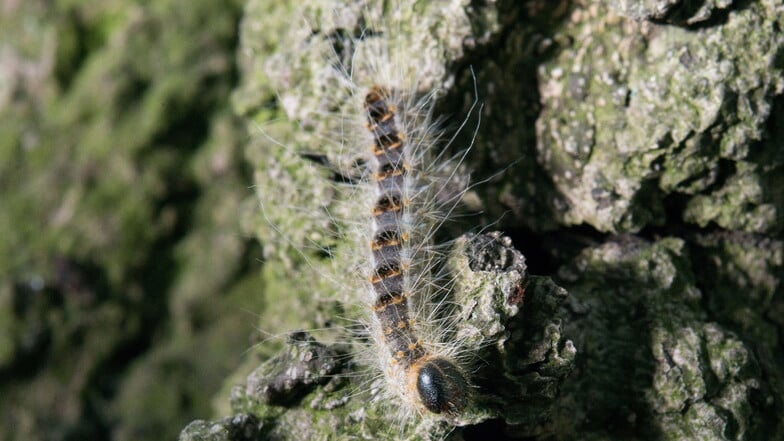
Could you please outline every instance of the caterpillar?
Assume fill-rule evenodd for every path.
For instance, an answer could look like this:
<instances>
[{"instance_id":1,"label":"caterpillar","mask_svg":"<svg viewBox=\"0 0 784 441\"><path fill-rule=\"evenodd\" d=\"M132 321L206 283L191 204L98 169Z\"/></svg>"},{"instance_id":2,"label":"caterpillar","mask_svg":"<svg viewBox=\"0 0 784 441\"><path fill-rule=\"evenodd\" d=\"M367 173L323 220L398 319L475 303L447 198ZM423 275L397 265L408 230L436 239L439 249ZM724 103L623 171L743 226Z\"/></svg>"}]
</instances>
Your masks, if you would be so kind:
<instances>
[{"instance_id":1,"label":"caterpillar","mask_svg":"<svg viewBox=\"0 0 784 441\"><path fill-rule=\"evenodd\" d=\"M460 318L451 291L455 276L445 269L445 258L452 243L435 240L438 229L450 217L467 191L467 174L462 168L467 149L448 150L450 139L442 143L433 111L439 91L430 84L419 84L405 59L389 58L396 50L387 31L361 31L359 37L336 33L309 41L314 45L328 41L328 72L318 80L335 101L318 101L325 109L304 113L301 103L286 110L300 125L295 135L305 140L285 143L266 139L280 149L267 149L277 157L268 173L276 181L258 188L266 225L272 227L265 244L270 255L276 246L303 260L310 283L306 296L330 299L322 293L335 293L349 324L360 323L350 331L353 356L364 372L352 388L399 422L399 433L468 424L478 418L465 412L471 405L475 387L470 379L472 351L457 334L455 324ZM296 97L299 103L310 102L302 88L285 88L278 101L286 107ZM307 239L289 229L293 220L309 226ZM291 169L304 176L297 184L287 185ZM330 323L341 322L341 317L331 317Z\"/></svg>"},{"instance_id":2,"label":"caterpillar","mask_svg":"<svg viewBox=\"0 0 784 441\"><path fill-rule=\"evenodd\" d=\"M411 280L409 265L402 260L411 237L406 225L417 221L409 211L411 193L415 192L416 183L412 183L404 138L399 132L395 122L395 106L389 103L390 92L381 86L373 86L367 95L364 104L368 119L368 127L373 135L373 152L376 163L374 177L377 187L377 197L373 212L373 227L371 247L373 253L374 269L370 280L375 297L373 308L376 317L382 329L381 340L388 347L392 357L392 369L401 373L392 372L391 377L405 377L406 389L409 395L415 392L418 400L427 410L436 414L447 413L455 416L465 408L468 397L468 384L462 371L452 360L430 353L418 339L413 327L414 322L410 317L408 299L416 286Z\"/></svg>"}]
</instances>

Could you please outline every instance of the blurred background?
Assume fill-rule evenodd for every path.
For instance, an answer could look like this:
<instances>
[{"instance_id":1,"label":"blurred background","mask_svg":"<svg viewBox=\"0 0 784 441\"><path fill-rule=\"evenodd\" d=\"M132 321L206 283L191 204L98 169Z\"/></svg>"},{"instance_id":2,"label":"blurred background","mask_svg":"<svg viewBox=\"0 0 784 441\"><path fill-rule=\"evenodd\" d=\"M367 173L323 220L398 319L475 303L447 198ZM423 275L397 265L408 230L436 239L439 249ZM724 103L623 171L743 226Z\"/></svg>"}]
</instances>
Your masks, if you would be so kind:
<instances>
[{"instance_id":1,"label":"blurred background","mask_svg":"<svg viewBox=\"0 0 784 441\"><path fill-rule=\"evenodd\" d=\"M190 420L211 416L210 400L250 346L259 295L258 246L238 231L240 205L253 195L249 170L243 163L244 126L230 112L229 97L237 82L236 57L242 1L88 1L3 0L0 4L0 440L172 440Z\"/></svg>"}]
</instances>

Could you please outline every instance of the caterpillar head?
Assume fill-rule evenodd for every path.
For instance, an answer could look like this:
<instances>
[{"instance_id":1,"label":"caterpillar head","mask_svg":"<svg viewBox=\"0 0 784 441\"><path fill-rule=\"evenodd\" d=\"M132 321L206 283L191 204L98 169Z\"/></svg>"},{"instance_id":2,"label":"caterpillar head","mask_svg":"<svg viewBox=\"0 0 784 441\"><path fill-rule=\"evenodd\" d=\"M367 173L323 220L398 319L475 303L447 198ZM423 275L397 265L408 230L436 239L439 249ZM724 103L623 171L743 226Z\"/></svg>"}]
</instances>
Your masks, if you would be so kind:
<instances>
[{"instance_id":1,"label":"caterpillar head","mask_svg":"<svg viewBox=\"0 0 784 441\"><path fill-rule=\"evenodd\" d=\"M434 358L426 361L416 370L416 389L421 403L431 412L437 414L445 414L451 416L457 416L464 410L468 402L468 384L462 371L452 362L443 358Z\"/></svg>"}]
</instances>

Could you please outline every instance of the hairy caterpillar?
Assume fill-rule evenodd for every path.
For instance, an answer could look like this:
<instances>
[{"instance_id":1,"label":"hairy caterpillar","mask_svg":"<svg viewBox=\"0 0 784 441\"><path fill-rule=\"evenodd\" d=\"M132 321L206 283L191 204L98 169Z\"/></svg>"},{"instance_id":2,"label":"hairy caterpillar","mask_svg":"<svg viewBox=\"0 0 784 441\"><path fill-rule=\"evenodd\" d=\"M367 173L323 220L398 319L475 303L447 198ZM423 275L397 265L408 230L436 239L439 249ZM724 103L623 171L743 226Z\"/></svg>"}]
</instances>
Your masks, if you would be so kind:
<instances>
[{"instance_id":1,"label":"hairy caterpillar","mask_svg":"<svg viewBox=\"0 0 784 441\"><path fill-rule=\"evenodd\" d=\"M411 153L395 123L396 106L390 103L390 91L374 85L367 94L364 105L368 116L368 126L374 137L373 150L376 165L373 178L377 185L377 197L373 212L373 239L371 243L374 267L370 280L375 297L373 308L381 329L381 341L387 345L392 356L390 377L395 381L405 381L407 394L412 395L430 412L456 415L465 408L468 397L468 384L461 369L450 359L434 354L423 345L415 331L415 321L410 318L408 302L418 287L409 272L412 265L403 259L411 257L412 230L417 230L417 212L409 209L417 192L417 184L410 175L414 172L407 160Z\"/></svg>"}]
</instances>

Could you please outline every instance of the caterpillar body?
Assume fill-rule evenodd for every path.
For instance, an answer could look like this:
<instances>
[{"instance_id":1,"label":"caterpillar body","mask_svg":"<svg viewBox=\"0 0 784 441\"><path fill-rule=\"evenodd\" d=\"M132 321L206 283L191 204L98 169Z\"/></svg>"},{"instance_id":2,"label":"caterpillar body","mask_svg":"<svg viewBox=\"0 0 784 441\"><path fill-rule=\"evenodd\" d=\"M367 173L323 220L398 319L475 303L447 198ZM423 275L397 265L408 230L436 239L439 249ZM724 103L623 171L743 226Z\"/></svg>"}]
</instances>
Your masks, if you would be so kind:
<instances>
[{"instance_id":1,"label":"caterpillar body","mask_svg":"<svg viewBox=\"0 0 784 441\"><path fill-rule=\"evenodd\" d=\"M374 137L373 150L376 164L374 177L377 187L377 196L373 212L373 227L371 247L373 254L374 269L370 280L375 297L373 309L382 331L381 338L392 356L391 378L405 377L407 395L415 394L418 400L427 410L436 414L444 413L455 415L465 408L468 397L468 385L463 373L453 361L430 353L419 340L414 329L415 322L410 318L409 301L414 285L409 274L410 265L403 261L411 236L406 225L416 221L408 209L416 186L411 180L404 137L400 134L395 122L395 106L389 103L390 92L381 86L373 86L366 96L364 105L368 119L368 127Z\"/></svg>"}]
</instances>

